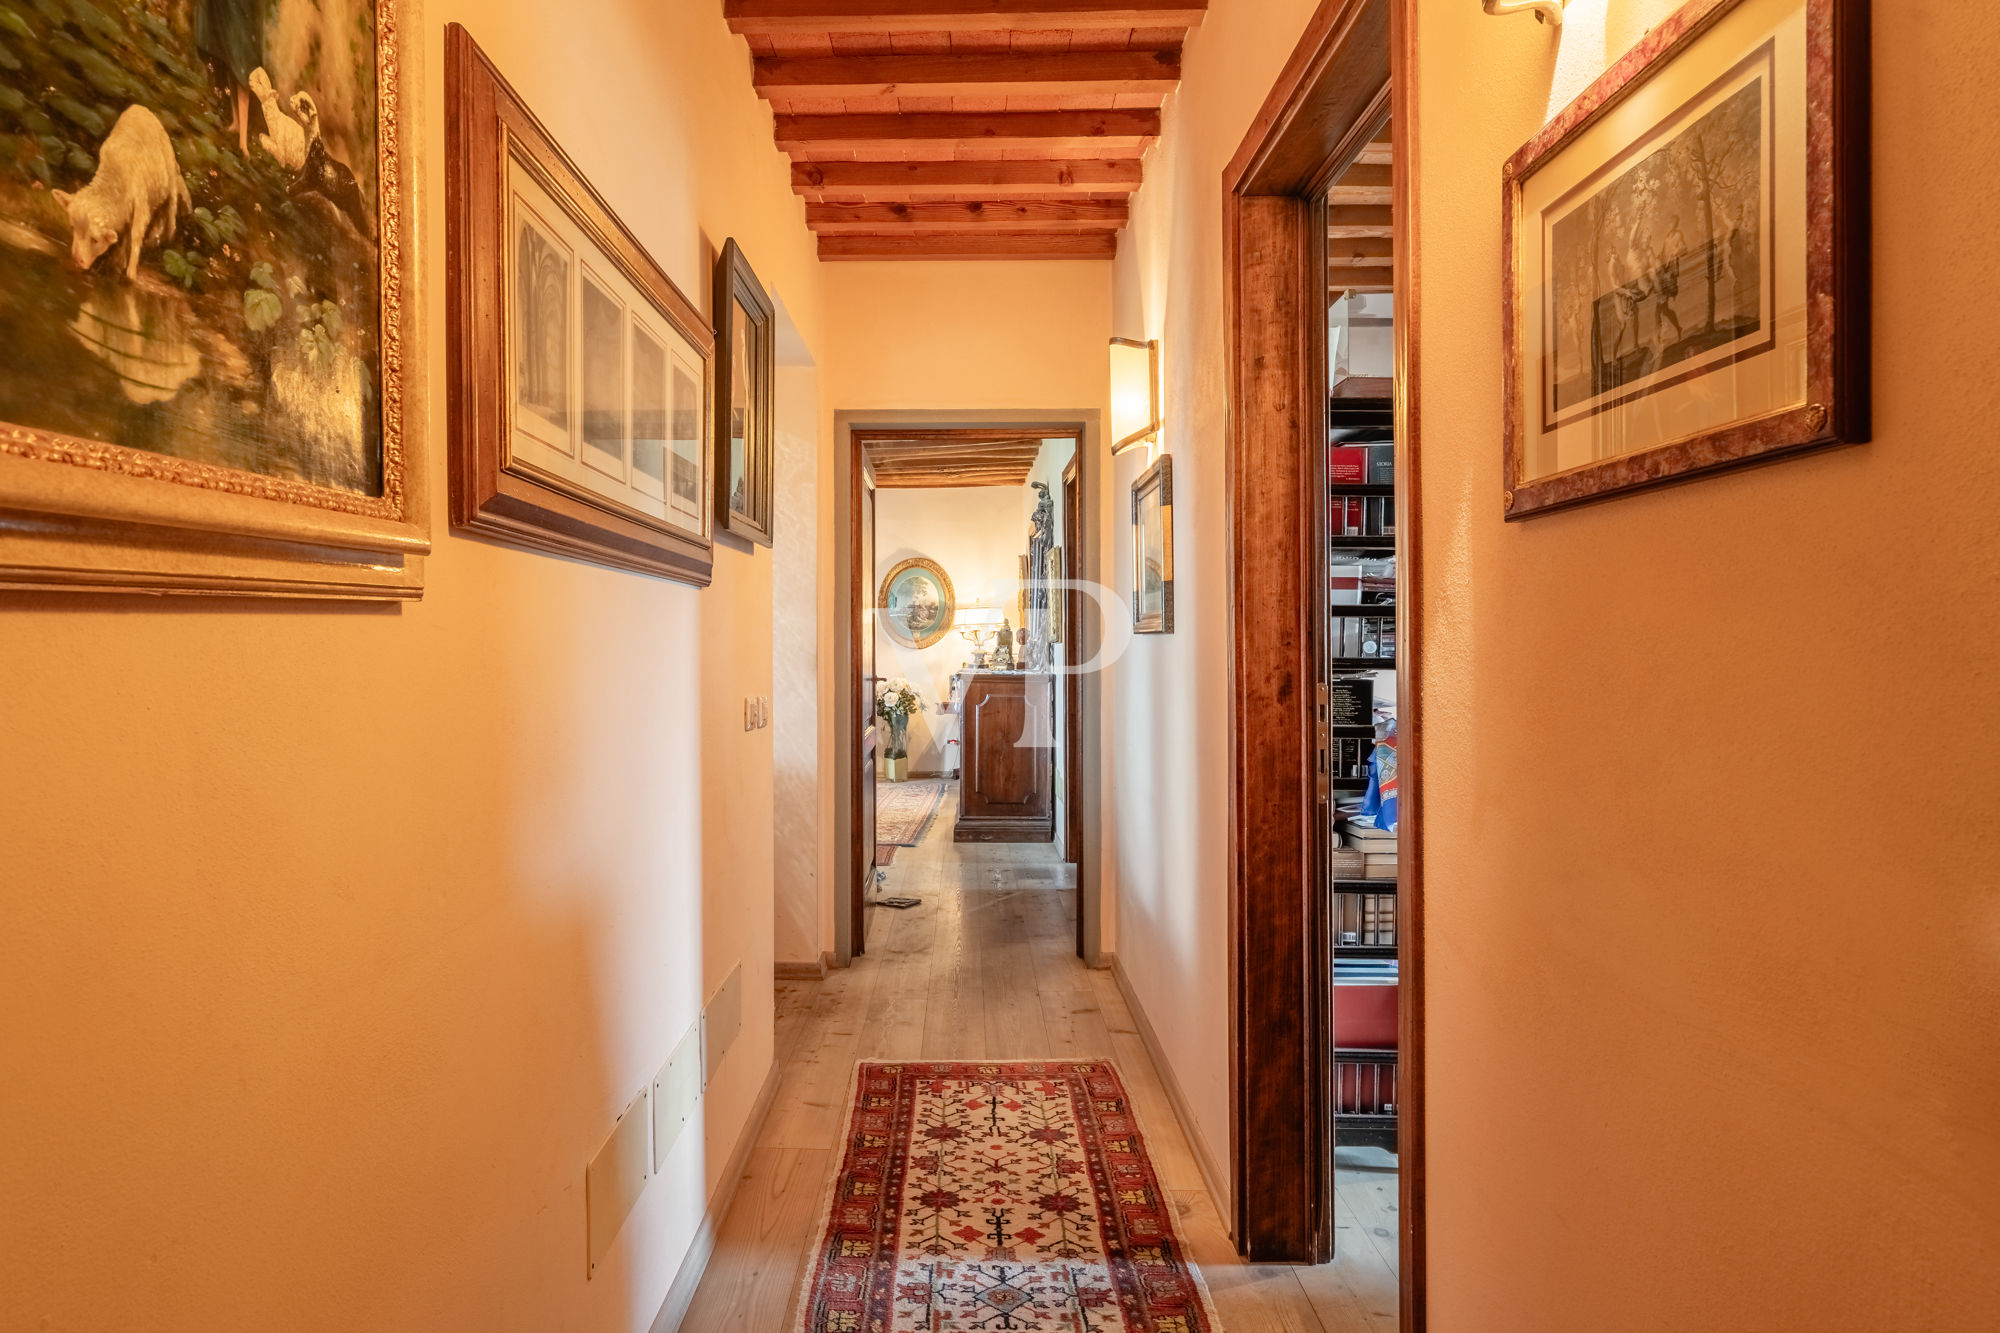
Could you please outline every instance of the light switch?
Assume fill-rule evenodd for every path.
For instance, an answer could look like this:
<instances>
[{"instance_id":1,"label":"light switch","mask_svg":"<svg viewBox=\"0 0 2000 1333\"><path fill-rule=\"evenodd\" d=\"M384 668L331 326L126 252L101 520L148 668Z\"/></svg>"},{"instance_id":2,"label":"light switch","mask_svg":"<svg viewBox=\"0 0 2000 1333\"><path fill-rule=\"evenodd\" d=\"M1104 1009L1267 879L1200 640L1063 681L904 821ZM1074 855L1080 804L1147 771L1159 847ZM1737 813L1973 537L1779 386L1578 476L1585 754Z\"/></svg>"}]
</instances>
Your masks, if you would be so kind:
<instances>
[{"instance_id":1,"label":"light switch","mask_svg":"<svg viewBox=\"0 0 2000 1333\"><path fill-rule=\"evenodd\" d=\"M742 970L739 963L732 971L704 1009L702 1025L703 1087L712 1080L729 1048L740 1032L742 1017Z\"/></svg>"},{"instance_id":2,"label":"light switch","mask_svg":"<svg viewBox=\"0 0 2000 1333\"><path fill-rule=\"evenodd\" d=\"M586 1167L585 1185L589 1271L595 1273L650 1177L648 1094L644 1089L621 1115L607 1139Z\"/></svg>"},{"instance_id":3,"label":"light switch","mask_svg":"<svg viewBox=\"0 0 2000 1333\"><path fill-rule=\"evenodd\" d=\"M700 1026L691 1024L653 1083L654 1132L653 1167L656 1173L661 1169L680 1134L697 1112L703 1085Z\"/></svg>"}]
</instances>

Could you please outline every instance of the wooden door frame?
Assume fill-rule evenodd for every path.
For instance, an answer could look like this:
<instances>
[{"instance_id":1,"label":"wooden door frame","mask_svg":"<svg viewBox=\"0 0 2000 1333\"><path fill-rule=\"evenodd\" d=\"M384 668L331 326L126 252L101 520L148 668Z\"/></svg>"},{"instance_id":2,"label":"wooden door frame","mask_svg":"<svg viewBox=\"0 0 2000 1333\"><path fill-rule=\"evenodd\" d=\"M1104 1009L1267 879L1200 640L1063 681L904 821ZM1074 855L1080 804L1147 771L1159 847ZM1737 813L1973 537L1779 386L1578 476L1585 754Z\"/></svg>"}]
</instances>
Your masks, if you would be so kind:
<instances>
[{"instance_id":1,"label":"wooden door frame","mask_svg":"<svg viewBox=\"0 0 2000 1333\"><path fill-rule=\"evenodd\" d=\"M863 572L855 555L859 537L863 446L869 433L994 429L1074 438L1085 541L1072 541L1067 531L1065 561L1077 581L1105 581L1099 569L1099 533L1089 516L1105 512L1101 490L1110 468L1098 459L1105 448L1100 408L1041 411L891 410L835 412L835 496L845 495L847 512L835 535L836 622L846 625L835 728L845 755L859 754L867 722L859 707L861 645L873 592L872 571ZM1076 762L1067 774L1068 792L1081 826L1077 879L1077 954L1093 967L1102 960L1101 821L1082 808L1082 793L1097 791L1102 764L1101 672L1087 677L1067 677L1075 705L1069 718ZM834 965L846 967L864 946L858 906L866 891L866 876L849 864L833 892L847 911L835 910ZM844 841L855 852L844 860L857 863L861 808L855 765L836 764L836 808L844 811ZM1087 660L1102 644L1102 620L1094 612L1078 615L1070 624L1080 660Z\"/></svg>"},{"instance_id":2,"label":"wooden door frame","mask_svg":"<svg viewBox=\"0 0 2000 1333\"><path fill-rule=\"evenodd\" d=\"M1080 719L1082 711L1081 677L1073 674L1063 677L1064 705L1064 859L1080 866L1082 840ZM1062 576L1073 585L1081 580L1082 535L1087 529L1083 502L1081 447L1062 473L1062 505L1063 525ZM1080 592L1073 586L1061 590L1066 656L1076 661L1082 598ZM1081 909L1076 913L1076 954L1087 958Z\"/></svg>"},{"instance_id":3,"label":"wooden door frame","mask_svg":"<svg viewBox=\"0 0 2000 1333\"><path fill-rule=\"evenodd\" d=\"M1234 1226L1239 1248L1256 1259L1315 1262L1330 1258L1333 1233L1329 1008L1331 987L1316 781L1315 697L1321 552L1317 457L1325 443L1326 238L1312 235L1328 176L1360 148L1386 104L1393 115L1398 519L1403 545L1397 604L1401 831L1399 962L1399 1142L1401 1328L1426 1327L1421 727L1421 534L1416 339L1419 318L1415 175L1414 0L1323 0L1224 175L1226 314L1230 408L1228 482L1231 576L1231 1044Z\"/></svg>"}]
</instances>

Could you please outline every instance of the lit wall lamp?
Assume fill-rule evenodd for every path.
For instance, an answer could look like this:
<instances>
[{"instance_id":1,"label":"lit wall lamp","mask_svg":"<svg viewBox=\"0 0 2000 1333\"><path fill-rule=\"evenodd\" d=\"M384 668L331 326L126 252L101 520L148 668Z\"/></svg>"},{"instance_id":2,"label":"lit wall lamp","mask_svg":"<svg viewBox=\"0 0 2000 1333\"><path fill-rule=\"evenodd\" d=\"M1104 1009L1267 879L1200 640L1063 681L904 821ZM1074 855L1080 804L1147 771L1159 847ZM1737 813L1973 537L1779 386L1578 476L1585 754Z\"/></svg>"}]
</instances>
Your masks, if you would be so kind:
<instances>
[{"instance_id":1,"label":"lit wall lamp","mask_svg":"<svg viewBox=\"0 0 2000 1333\"><path fill-rule=\"evenodd\" d=\"M1116 455L1141 443L1156 441L1161 426L1159 367L1159 344L1158 340L1142 341L1115 337L1110 340L1111 410L1112 455Z\"/></svg>"},{"instance_id":2,"label":"lit wall lamp","mask_svg":"<svg viewBox=\"0 0 2000 1333\"><path fill-rule=\"evenodd\" d=\"M1501 16L1524 12L1534 12L1538 21L1557 26L1562 25L1566 0L1483 0L1485 13L1492 15Z\"/></svg>"}]
</instances>

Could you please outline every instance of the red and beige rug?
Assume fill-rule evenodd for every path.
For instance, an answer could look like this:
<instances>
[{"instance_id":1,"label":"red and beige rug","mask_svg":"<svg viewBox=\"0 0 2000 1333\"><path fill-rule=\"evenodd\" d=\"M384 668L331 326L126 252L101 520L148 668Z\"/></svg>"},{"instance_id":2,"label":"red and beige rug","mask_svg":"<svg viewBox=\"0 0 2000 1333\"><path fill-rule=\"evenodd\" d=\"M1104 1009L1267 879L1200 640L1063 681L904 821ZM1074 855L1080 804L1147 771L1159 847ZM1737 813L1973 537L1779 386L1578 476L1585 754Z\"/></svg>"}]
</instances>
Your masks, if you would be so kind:
<instances>
[{"instance_id":1,"label":"red and beige rug","mask_svg":"<svg viewBox=\"0 0 2000 1333\"><path fill-rule=\"evenodd\" d=\"M898 783L880 782L876 788L876 843L906 846L918 845L942 801L946 784L943 780L915 780Z\"/></svg>"},{"instance_id":2,"label":"red and beige rug","mask_svg":"<svg viewBox=\"0 0 2000 1333\"><path fill-rule=\"evenodd\" d=\"M1109 1061L860 1064L826 1212L802 1285L794 1333L1220 1333L1213 1305L1176 1229L1173 1205L1157 1179L1117 1072Z\"/></svg>"}]
</instances>

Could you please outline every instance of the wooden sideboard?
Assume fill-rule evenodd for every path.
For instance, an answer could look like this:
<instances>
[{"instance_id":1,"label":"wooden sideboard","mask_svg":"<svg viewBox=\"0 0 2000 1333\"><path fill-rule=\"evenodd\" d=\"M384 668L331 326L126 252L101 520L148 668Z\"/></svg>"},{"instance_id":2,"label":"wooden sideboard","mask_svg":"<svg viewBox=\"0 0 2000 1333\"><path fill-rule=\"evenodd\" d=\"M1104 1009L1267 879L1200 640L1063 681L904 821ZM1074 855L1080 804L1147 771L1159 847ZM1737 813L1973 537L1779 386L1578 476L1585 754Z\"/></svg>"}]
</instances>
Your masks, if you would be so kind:
<instances>
[{"instance_id":1,"label":"wooden sideboard","mask_svg":"<svg viewBox=\"0 0 2000 1333\"><path fill-rule=\"evenodd\" d=\"M1046 743L1053 733L1053 677L1043 673L976 671L958 678L955 703L960 716L960 802L953 840L960 842L1027 842L1054 840L1053 748ZM1024 735L1039 736L1045 744L1019 745Z\"/></svg>"}]
</instances>

